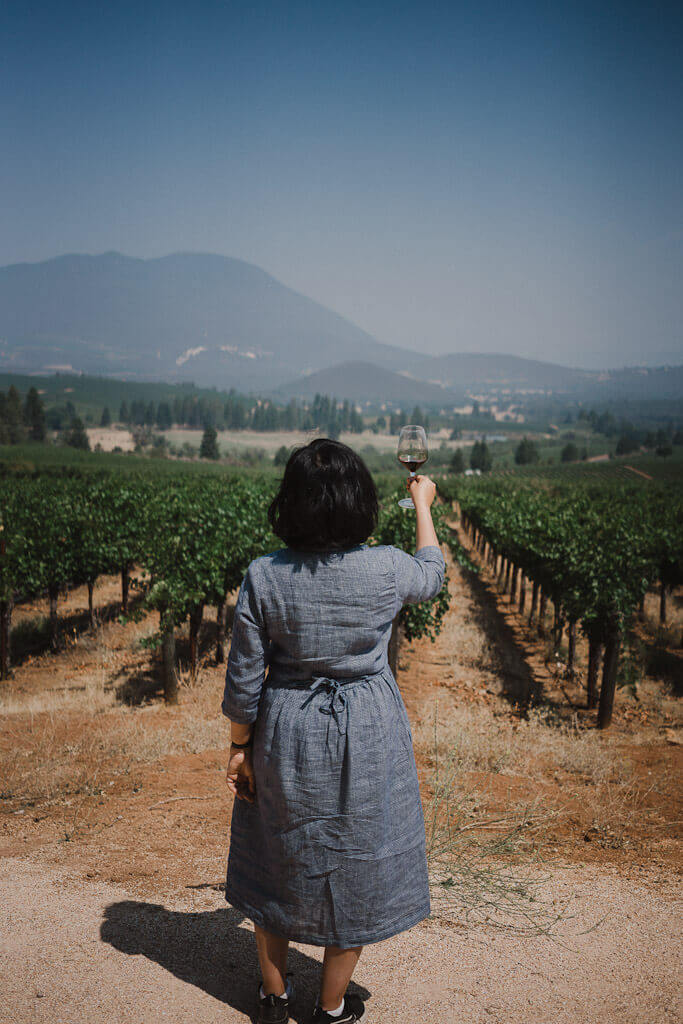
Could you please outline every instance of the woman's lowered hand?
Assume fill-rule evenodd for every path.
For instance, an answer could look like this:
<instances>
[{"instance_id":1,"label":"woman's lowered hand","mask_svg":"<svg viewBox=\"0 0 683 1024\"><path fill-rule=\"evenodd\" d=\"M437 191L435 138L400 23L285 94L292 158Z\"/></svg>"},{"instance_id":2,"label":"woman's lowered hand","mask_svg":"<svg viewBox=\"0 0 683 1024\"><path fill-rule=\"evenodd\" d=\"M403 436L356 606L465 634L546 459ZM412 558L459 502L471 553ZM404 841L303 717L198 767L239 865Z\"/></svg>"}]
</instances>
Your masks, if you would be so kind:
<instances>
[{"instance_id":1,"label":"woman's lowered hand","mask_svg":"<svg viewBox=\"0 0 683 1024\"><path fill-rule=\"evenodd\" d=\"M242 749L238 750L231 748L226 775L226 781L229 789L235 797L254 803L255 799L255 784L251 749Z\"/></svg>"}]
</instances>

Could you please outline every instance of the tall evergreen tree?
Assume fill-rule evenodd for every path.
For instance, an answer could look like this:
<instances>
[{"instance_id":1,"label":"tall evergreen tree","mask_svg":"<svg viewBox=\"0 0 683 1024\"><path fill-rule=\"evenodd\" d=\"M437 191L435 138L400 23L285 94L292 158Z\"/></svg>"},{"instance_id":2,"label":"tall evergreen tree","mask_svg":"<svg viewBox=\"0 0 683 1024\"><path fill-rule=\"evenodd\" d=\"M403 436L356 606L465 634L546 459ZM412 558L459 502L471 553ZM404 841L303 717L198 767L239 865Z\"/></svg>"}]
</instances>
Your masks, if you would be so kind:
<instances>
[{"instance_id":1,"label":"tall evergreen tree","mask_svg":"<svg viewBox=\"0 0 683 1024\"><path fill-rule=\"evenodd\" d=\"M482 473L490 471L492 464L492 458L488 446L484 440L479 440L473 444L470 456L470 465L472 469L479 469Z\"/></svg>"},{"instance_id":2,"label":"tall evergreen tree","mask_svg":"<svg viewBox=\"0 0 683 1024\"><path fill-rule=\"evenodd\" d=\"M44 406L36 387L31 387L26 397L24 407L24 420L25 424L28 429L29 440L41 442L45 440L46 432L46 418Z\"/></svg>"},{"instance_id":3,"label":"tall evergreen tree","mask_svg":"<svg viewBox=\"0 0 683 1024\"><path fill-rule=\"evenodd\" d=\"M167 402L163 401L158 404L156 422L159 429L164 430L170 429L172 425L172 418L170 406Z\"/></svg>"},{"instance_id":4,"label":"tall evergreen tree","mask_svg":"<svg viewBox=\"0 0 683 1024\"><path fill-rule=\"evenodd\" d=\"M515 462L520 465L533 464L538 462L540 457L538 447L536 442L526 437L519 442L515 452Z\"/></svg>"},{"instance_id":5,"label":"tall evergreen tree","mask_svg":"<svg viewBox=\"0 0 683 1024\"><path fill-rule=\"evenodd\" d=\"M219 458L219 450L217 440L217 433L214 427L206 427L203 434L199 453L201 458L216 460Z\"/></svg>"},{"instance_id":6,"label":"tall evergreen tree","mask_svg":"<svg viewBox=\"0 0 683 1024\"><path fill-rule=\"evenodd\" d=\"M283 466L287 463L289 456L289 449L284 445L279 447L274 456L274 466Z\"/></svg>"},{"instance_id":7,"label":"tall evergreen tree","mask_svg":"<svg viewBox=\"0 0 683 1024\"><path fill-rule=\"evenodd\" d=\"M424 413L419 405L416 405L413 410L410 423L423 426L427 432L429 425L428 418Z\"/></svg>"},{"instance_id":8,"label":"tall evergreen tree","mask_svg":"<svg viewBox=\"0 0 683 1024\"><path fill-rule=\"evenodd\" d=\"M108 406L104 406L101 416L100 425L102 427L109 427L111 424L111 414Z\"/></svg>"},{"instance_id":9,"label":"tall evergreen tree","mask_svg":"<svg viewBox=\"0 0 683 1024\"><path fill-rule=\"evenodd\" d=\"M462 450L461 448L456 448L450 461L450 471L454 473L462 473L465 469L465 462Z\"/></svg>"},{"instance_id":10,"label":"tall evergreen tree","mask_svg":"<svg viewBox=\"0 0 683 1024\"><path fill-rule=\"evenodd\" d=\"M4 417L8 439L10 444L15 444L19 443L25 439L24 416L20 395L16 387L12 384L7 393L4 412Z\"/></svg>"},{"instance_id":11,"label":"tall evergreen tree","mask_svg":"<svg viewBox=\"0 0 683 1024\"><path fill-rule=\"evenodd\" d=\"M73 418L70 429L65 438L67 445L82 450L90 450L90 445L88 436L82 420L78 417Z\"/></svg>"}]
</instances>

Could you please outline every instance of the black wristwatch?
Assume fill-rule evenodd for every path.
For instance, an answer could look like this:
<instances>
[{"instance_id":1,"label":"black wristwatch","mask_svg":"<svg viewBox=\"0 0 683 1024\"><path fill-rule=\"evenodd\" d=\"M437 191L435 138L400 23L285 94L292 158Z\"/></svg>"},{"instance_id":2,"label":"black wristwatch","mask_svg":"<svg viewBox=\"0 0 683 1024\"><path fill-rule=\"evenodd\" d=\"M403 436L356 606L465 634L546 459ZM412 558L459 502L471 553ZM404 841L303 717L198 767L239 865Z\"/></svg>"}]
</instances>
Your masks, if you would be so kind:
<instances>
[{"instance_id":1,"label":"black wristwatch","mask_svg":"<svg viewBox=\"0 0 683 1024\"><path fill-rule=\"evenodd\" d=\"M253 736L245 743L236 743L235 741L231 741L231 746L235 747L238 749L243 749L247 748L252 745L253 740Z\"/></svg>"}]
</instances>

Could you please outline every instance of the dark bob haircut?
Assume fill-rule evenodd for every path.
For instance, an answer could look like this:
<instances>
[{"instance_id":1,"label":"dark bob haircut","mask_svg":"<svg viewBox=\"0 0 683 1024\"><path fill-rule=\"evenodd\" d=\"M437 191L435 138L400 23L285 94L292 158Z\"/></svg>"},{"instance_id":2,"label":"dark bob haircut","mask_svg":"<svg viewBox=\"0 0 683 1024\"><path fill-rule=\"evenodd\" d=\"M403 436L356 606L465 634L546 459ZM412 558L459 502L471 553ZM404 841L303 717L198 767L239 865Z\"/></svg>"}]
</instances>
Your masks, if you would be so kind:
<instances>
[{"instance_id":1,"label":"dark bob haircut","mask_svg":"<svg viewBox=\"0 0 683 1024\"><path fill-rule=\"evenodd\" d=\"M274 533L292 548L305 551L324 551L345 549L365 542L375 529L378 513L378 497L373 479L363 460L352 448L338 441L326 438L318 438L295 450L290 454L279 489L268 510L268 518Z\"/></svg>"}]
</instances>

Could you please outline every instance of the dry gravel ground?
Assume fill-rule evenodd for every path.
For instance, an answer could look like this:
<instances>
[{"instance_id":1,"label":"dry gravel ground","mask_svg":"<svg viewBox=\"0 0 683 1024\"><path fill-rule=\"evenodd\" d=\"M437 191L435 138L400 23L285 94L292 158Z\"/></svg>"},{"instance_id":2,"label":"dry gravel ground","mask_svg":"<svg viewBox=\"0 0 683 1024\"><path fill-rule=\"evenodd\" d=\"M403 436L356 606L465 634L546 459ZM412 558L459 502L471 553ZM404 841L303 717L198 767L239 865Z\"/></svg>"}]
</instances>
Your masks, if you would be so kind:
<instances>
[{"instance_id":1,"label":"dry gravel ground","mask_svg":"<svg viewBox=\"0 0 683 1024\"><path fill-rule=\"evenodd\" d=\"M569 898L568 916L555 938L508 935L480 928L452 929L429 921L401 935L364 949L352 986L366 999L370 1024L454 1024L463 1020L473 1024L664 1024L680 1020L680 908L670 896L624 882L612 871L556 873L549 884L554 896ZM245 1021L253 1009L253 981L258 974L250 925L215 892L197 894L194 899L160 904L133 899L124 889L98 884L83 885L56 870L8 858L0 870L4 895L0 915L0 1021L4 1024L36 1024L40 1022L132 1024L157 1020L203 1024ZM320 957L318 948L294 944L289 967L295 972L299 994L292 1020L307 1022L315 995Z\"/></svg>"}]
</instances>

